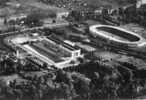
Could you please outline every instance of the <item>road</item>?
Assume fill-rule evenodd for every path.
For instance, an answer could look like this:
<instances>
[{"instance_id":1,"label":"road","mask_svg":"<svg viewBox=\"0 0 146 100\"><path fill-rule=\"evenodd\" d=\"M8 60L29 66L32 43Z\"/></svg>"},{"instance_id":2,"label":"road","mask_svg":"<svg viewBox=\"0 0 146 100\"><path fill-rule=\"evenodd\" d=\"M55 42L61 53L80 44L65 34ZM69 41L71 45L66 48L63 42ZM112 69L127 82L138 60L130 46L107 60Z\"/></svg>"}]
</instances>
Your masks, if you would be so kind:
<instances>
[{"instance_id":1,"label":"road","mask_svg":"<svg viewBox=\"0 0 146 100\"><path fill-rule=\"evenodd\" d=\"M46 28L52 28L64 26L68 26L70 24L66 22L62 23L58 23L50 24L38 27L29 28L23 29L19 31L8 32L0 34L0 36L10 35L15 34L19 32L29 31L34 30Z\"/></svg>"}]
</instances>

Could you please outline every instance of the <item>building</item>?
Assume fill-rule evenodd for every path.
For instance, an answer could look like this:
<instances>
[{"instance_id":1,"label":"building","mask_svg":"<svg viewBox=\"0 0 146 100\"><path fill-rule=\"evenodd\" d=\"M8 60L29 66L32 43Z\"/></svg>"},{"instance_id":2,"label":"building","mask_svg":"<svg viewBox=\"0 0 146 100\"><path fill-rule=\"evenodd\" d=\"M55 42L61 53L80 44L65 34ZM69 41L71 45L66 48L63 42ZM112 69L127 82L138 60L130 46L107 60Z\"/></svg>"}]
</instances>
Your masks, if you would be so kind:
<instances>
[{"instance_id":1,"label":"building","mask_svg":"<svg viewBox=\"0 0 146 100\"><path fill-rule=\"evenodd\" d=\"M63 68L66 67L71 66L70 64L73 60L74 62L76 61L78 57L83 57L83 55L81 53L81 49L79 47L75 46L73 46L59 39L54 36L50 36L46 37L45 36L41 37L28 37L30 38L23 36L25 37L15 37L12 39L11 40L12 44L15 44L16 47L22 49L28 53L28 55L32 55L30 56L35 57L38 59L39 59L45 63L51 66L53 65L59 68Z\"/></svg>"},{"instance_id":2,"label":"building","mask_svg":"<svg viewBox=\"0 0 146 100\"><path fill-rule=\"evenodd\" d=\"M81 56L81 49L78 47L70 45L70 44L60 40L54 37L53 38L51 37L47 37L50 42L51 40L51 43L55 46L56 44L57 48L58 49L62 51L62 53L66 53L70 55L71 59L76 59L76 58Z\"/></svg>"}]
</instances>

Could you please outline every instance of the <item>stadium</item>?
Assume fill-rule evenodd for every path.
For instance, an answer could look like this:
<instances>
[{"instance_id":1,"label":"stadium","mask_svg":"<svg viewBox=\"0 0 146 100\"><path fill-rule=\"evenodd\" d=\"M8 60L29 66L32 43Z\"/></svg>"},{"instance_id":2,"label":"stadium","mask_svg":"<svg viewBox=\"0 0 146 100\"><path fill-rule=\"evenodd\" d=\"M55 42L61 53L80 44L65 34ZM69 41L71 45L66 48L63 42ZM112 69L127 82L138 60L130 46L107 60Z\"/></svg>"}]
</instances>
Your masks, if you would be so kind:
<instances>
[{"instance_id":1,"label":"stadium","mask_svg":"<svg viewBox=\"0 0 146 100\"><path fill-rule=\"evenodd\" d=\"M94 26L90 26L89 29L90 33L95 37L98 37L103 39L104 40L109 42L110 43L120 44L125 45L131 47L135 47L137 48L144 47L146 43L145 39L141 36L133 32L126 30L122 28L108 25L92 25Z\"/></svg>"}]
</instances>

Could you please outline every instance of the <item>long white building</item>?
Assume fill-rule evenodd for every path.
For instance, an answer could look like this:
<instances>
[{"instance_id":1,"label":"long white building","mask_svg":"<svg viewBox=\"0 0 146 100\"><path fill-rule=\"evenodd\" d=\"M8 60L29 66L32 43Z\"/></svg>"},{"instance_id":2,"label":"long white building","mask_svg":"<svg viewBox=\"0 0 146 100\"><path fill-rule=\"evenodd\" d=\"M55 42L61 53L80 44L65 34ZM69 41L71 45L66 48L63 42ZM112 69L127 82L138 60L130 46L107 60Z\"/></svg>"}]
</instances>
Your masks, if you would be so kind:
<instances>
[{"instance_id":1,"label":"long white building","mask_svg":"<svg viewBox=\"0 0 146 100\"><path fill-rule=\"evenodd\" d=\"M77 61L75 60L79 57L82 57L81 50L79 47L74 46L70 45L59 39L54 37L41 37L35 38L27 37L23 36L25 37L15 37L11 39L11 43L27 52L28 54L33 56L48 64L49 65L53 65L59 68L61 68L68 67L68 65L73 61Z\"/></svg>"}]
</instances>

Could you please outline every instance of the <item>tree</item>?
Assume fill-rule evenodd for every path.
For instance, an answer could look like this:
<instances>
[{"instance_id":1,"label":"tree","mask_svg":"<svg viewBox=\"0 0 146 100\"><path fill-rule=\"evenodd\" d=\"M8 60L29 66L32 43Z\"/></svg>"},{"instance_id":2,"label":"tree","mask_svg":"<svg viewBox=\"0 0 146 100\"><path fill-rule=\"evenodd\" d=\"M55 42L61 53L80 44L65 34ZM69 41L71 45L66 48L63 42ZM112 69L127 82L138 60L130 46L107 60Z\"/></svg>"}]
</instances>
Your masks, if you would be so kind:
<instances>
[{"instance_id":1,"label":"tree","mask_svg":"<svg viewBox=\"0 0 146 100\"><path fill-rule=\"evenodd\" d=\"M41 13L34 12L30 14L29 14L26 19L24 23L27 25L31 27L36 26L41 26L43 23L42 24L41 19L43 18L43 14L42 16Z\"/></svg>"},{"instance_id":2,"label":"tree","mask_svg":"<svg viewBox=\"0 0 146 100\"><path fill-rule=\"evenodd\" d=\"M6 2L10 1L8 0L0 0L0 6L5 6Z\"/></svg>"},{"instance_id":3,"label":"tree","mask_svg":"<svg viewBox=\"0 0 146 100\"><path fill-rule=\"evenodd\" d=\"M7 18L4 18L4 22L3 22L5 26L7 23Z\"/></svg>"},{"instance_id":4,"label":"tree","mask_svg":"<svg viewBox=\"0 0 146 100\"><path fill-rule=\"evenodd\" d=\"M79 56L78 60L80 63L84 63L84 59L80 57Z\"/></svg>"}]
</instances>

